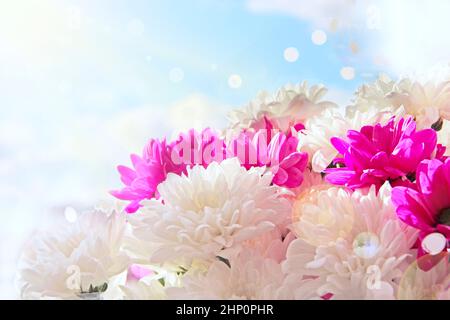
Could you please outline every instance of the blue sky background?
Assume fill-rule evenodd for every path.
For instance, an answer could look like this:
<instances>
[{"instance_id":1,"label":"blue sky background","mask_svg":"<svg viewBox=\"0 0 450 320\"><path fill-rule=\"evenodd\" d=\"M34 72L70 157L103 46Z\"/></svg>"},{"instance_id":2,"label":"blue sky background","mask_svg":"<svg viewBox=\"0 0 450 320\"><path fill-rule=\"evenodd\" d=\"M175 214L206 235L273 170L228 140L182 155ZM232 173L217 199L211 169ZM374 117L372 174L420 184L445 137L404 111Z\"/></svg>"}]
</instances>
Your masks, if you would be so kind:
<instances>
[{"instance_id":1,"label":"blue sky background","mask_svg":"<svg viewBox=\"0 0 450 320\"><path fill-rule=\"evenodd\" d=\"M394 76L417 67L427 67L449 57L448 23L444 13L450 10L449 2L438 0L428 2L410 1L320 0L316 1L262 0L168 0L164 1L122 0L0 0L0 219L0 297L14 296L11 281L19 248L34 227L62 215L66 206L82 209L109 198L107 191L120 185L115 169L116 164L127 163L129 153L138 152L149 138L173 134L189 127L217 126L221 130L226 124L225 115L230 110L248 102L261 90L274 91L285 83L307 80L312 84L322 83L330 88L330 98L344 105L350 98L353 91L365 81L373 81L380 71ZM320 46L311 42L311 33L322 29L327 35L327 42ZM298 61L287 62L282 54L287 47L295 47L299 53ZM344 67L355 68L355 78L345 81L339 72ZM230 88L228 81L232 74L239 75L243 83L237 88Z\"/></svg>"}]
</instances>

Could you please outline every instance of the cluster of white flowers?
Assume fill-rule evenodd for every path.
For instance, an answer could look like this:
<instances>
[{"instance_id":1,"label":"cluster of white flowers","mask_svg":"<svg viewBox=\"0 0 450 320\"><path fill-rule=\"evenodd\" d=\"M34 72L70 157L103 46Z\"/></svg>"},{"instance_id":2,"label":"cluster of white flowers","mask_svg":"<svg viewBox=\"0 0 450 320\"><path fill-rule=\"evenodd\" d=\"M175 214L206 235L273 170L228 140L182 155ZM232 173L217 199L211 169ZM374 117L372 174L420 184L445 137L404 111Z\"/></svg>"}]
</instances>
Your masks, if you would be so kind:
<instances>
[{"instance_id":1,"label":"cluster of white flowers","mask_svg":"<svg viewBox=\"0 0 450 320\"><path fill-rule=\"evenodd\" d=\"M355 103L347 109L347 115L351 115L357 112L366 112L372 108L376 108L380 110L395 110L401 107L405 109L406 113L412 115L415 119L419 128L424 128L432 126L442 126L442 120L450 118L450 78L440 82L421 76L417 77L417 79L403 78L397 81L393 81L387 75L382 75L372 84L363 85L356 93Z\"/></svg>"},{"instance_id":2,"label":"cluster of white flowers","mask_svg":"<svg viewBox=\"0 0 450 320\"><path fill-rule=\"evenodd\" d=\"M373 83L364 85L356 91L353 103L344 110L332 102L323 100L327 90L322 86L308 87L306 83L285 86L272 96L264 92L242 109L230 112L230 125L216 141L226 143L240 133L249 133L250 139L259 130L275 128L292 140L275 148L270 140L268 150L282 154L281 173L268 170L262 162L255 165L243 164L239 158L227 155L223 161L177 167L163 155L166 145L153 142L147 150L147 158L132 157L134 169L123 167L119 169L126 187L118 197L133 201L133 213L126 213L122 201L111 210L97 209L80 214L76 221L56 224L52 229L37 232L26 246L20 259L17 283L23 299L450 299L449 253L445 250L431 255L418 253L418 240L424 240L420 229L402 219L392 199L398 181L414 183L410 175L398 180L388 178L380 185L352 188L325 179L327 168L339 169L346 157L333 141L334 137L345 139L350 130L358 133L371 126L384 126L393 119L412 117L417 125L417 130L433 128L437 132L437 143L447 145L450 141L450 81L422 82L406 78L394 81L383 75ZM274 174L297 177L300 183L292 187L275 183ZM379 179L382 167L361 168L361 175L373 175ZM300 154L308 154L307 168L296 165ZM390 160L379 153L369 161L385 164ZM355 166L364 166L353 148L349 155L355 157ZM431 260L435 262L431 268L422 267ZM346 179L349 172L344 172L342 179ZM389 173L399 171L391 167Z\"/></svg>"}]
</instances>

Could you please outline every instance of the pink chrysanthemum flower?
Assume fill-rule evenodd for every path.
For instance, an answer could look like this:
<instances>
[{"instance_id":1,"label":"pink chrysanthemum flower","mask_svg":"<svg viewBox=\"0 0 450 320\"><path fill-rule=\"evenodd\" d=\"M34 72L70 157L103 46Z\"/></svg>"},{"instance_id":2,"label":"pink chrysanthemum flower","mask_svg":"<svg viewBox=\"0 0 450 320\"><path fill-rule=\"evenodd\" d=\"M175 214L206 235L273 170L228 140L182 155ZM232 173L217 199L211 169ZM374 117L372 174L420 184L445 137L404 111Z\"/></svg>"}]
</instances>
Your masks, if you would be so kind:
<instances>
[{"instance_id":1,"label":"pink chrysanthemum flower","mask_svg":"<svg viewBox=\"0 0 450 320\"><path fill-rule=\"evenodd\" d=\"M393 186L411 184L410 180L414 180L414 173L419 163L425 159L442 158L446 148L437 144L437 136L435 131L431 129L416 131L416 122L410 117L396 121L394 117L385 125L378 124L361 127L360 131L348 130L347 139L333 137L330 141L343 157L335 159L334 163L342 167L326 169L326 181L336 185L344 185L352 189L363 188L374 184L378 189L386 181L390 181Z\"/></svg>"},{"instance_id":2,"label":"pink chrysanthemum flower","mask_svg":"<svg viewBox=\"0 0 450 320\"><path fill-rule=\"evenodd\" d=\"M205 167L210 163L217 160L220 162L224 158L225 152L225 148L223 140L219 138L217 134L210 129L206 129L199 133L192 129L185 133L180 135L177 140L169 144L166 143L165 139L161 141L153 139L145 146L142 156L133 154L130 156L133 168L120 165L118 168L122 182L126 185L122 190L111 191L112 195L119 199L131 201L125 209L127 213L134 213L139 209L141 201L145 199L160 198L156 187L165 180L168 173L174 173L180 175L186 172L186 167L198 164Z\"/></svg>"},{"instance_id":3,"label":"pink chrysanthemum flower","mask_svg":"<svg viewBox=\"0 0 450 320\"><path fill-rule=\"evenodd\" d=\"M435 159L433 160L425 160L420 163L416 172L416 188L402 187L404 186L395 187L392 192L392 200L399 218L409 225L420 230L418 248L418 257L426 253L422 247L421 242L428 235L436 232L445 236L447 243L443 250L449 248L450 238L450 159L445 160L445 162Z\"/></svg>"},{"instance_id":4,"label":"pink chrysanthemum flower","mask_svg":"<svg viewBox=\"0 0 450 320\"><path fill-rule=\"evenodd\" d=\"M124 189L111 191L111 194L118 199L131 201L125 209L127 213L134 213L139 209L141 200L150 199L154 197L158 198L157 187L160 183L164 181L169 172L180 174L185 171L186 167L184 164L175 164L171 158L171 147L167 145L165 139L161 141L153 139L144 148L142 156L134 154L130 156L133 168L131 168L121 165L117 167L121 180L125 185Z\"/></svg>"},{"instance_id":5,"label":"pink chrysanthemum flower","mask_svg":"<svg viewBox=\"0 0 450 320\"><path fill-rule=\"evenodd\" d=\"M254 134L247 132L243 132L237 137L231 140L227 147L228 157L237 157L245 168L267 166L274 175L272 183L289 188L294 188L300 186L303 180L303 174L308 162L308 157L307 153L297 152L298 138L291 133L287 134L280 132L275 133L270 124L266 122L266 129L259 130Z\"/></svg>"}]
</instances>

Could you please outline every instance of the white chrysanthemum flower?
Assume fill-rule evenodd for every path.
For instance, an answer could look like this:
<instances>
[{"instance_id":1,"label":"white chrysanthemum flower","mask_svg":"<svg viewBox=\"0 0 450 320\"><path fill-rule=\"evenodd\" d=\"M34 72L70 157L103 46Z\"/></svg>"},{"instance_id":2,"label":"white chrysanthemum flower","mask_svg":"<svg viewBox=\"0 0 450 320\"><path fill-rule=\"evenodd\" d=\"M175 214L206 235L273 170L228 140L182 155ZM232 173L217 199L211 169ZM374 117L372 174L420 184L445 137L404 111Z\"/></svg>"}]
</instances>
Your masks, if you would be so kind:
<instances>
[{"instance_id":1,"label":"white chrysanthemum flower","mask_svg":"<svg viewBox=\"0 0 450 320\"><path fill-rule=\"evenodd\" d=\"M433 260L438 257L423 256L411 264L404 273L398 289L397 298L403 300L429 300L433 299L440 300L450 300L450 274L449 253L441 253L439 262L430 269L424 270L418 266L426 260Z\"/></svg>"},{"instance_id":2,"label":"white chrysanthemum flower","mask_svg":"<svg viewBox=\"0 0 450 320\"><path fill-rule=\"evenodd\" d=\"M104 297L117 299L115 283L120 281L120 274L127 270L128 259L121 249L123 237L126 230L126 223L124 215L114 210L106 211L98 209L81 214L74 223L67 222L50 231L38 233L25 249L19 265L18 283L22 299L86 299Z\"/></svg>"},{"instance_id":3,"label":"white chrysanthemum flower","mask_svg":"<svg viewBox=\"0 0 450 320\"><path fill-rule=\"evenodd\" d=\"M231 158L219 163L212 163L206 169L201 166L196 166L188 170L187 175L180 176L173 174L169 174L165 182L161 183L158 188L162 201L153 200L144 202L144 206L137 214L130 216L130 222L135 226L134 231L135 236L154 245L154 249L150 260L154 263L173 261L182 265L189 264L194 260L212 261L218 256L226 257L228 251L232 251L243 242L259 236L265 232L272 230L278 225L283 223L290 218L290 202L283 197L280 188L271 184L272 177L270 173L264 173L264 168L253 168L247 171L240 164L237 158Z\"/></svg>"},{"instance_id":4,"label":"white chrysanthemum flower","mask_svg":"<svg viewBox=\"0 0 450 320\"><path fill-rule=\"evenodd\" d=\"M407 114L411 115L415 118L419 129L428 128L433 125L438 127L440 120L445 119L450 120L450 77L444 80L438 79L431 79L428 76L426 80L407 78L403 78L396 82L393 81L384 75L374 83L364 85L357 91L354 105L348 108L348 115L357 110L364 111L368 108L374 107L383 108L387 107L398 108L403 105Z\"/></svg>"},{"instance_id":5,"label":"white chrysanthemum flower","mask_svg":"<svg viewBox=\"0 0 450 320\"><path fill-rule=\"evenodd\" d=\"M402 79L397 85L397 90L390 95L390 99L393 103L394 106L404 106L407 113L414 116L416 120L418 128L427 128L437 123L442 119L450 120L450 81L447 81L439 83L428 82L423 84L418 82L412 81L408 79Z\"/></svg>"},{"instance_id":6,"label":"white chrysanthemum flower","mask_svg":"<svg viewBox=\"0 0 450 320\"><path fill-rule=\"evenodd\" d=\"M333 192L327 204L333 208L327 215L336 220L336 226L344 226L345 222L337 219L348 220L348 210L353 212L353 223L350 233L345 229L341 237L327 245L321 245L317 247L300 238L292 242L287 253L287 258L283 266L285 271L300 278L304 276L312 276L317 277L314 281L319 283L317 294L321 296L331 294L333 299L391 299L395 297L395 291L402 274L413 255L410 249L416 240L418 231L399 221L390 200L391 188L387 182L377 193L373 186L366 195L363 191L356 191L352 194L344 193L340 194L338 200ZM318 227L310 227L328 236L325 230L331 235L333 231L329 223L323 224L318 220ZM342 212L332 212L334 209ZM319 201L325 201L321 197Z\"/></svg>"},{"instance_id":7,"label":"white chrysanthemum flower","mask_svg":"<svg viewBox=\"0 0 450 320\"><path fill-rule=\"evenodd\" d=\"M206 272L188 272L182 279L182 286L179 288L167 288L167 294L169 299L260 299L268 300L281 299L290 299L294 298L294 289L298 290L300 286L304 285L311 280L300 281L294 288L291 283L286 282L286 275L282 272L281 265L276 261L272 259L262 257L254 251L248 250L244 250L236 257L230 260L229 264L222 261L217 261L212 264Z\"/></svg>"},{"instance_id":8,"label":"white chrysanthemum flower","mask_svg":"<svg viewBox=\"0 0 450 320\"><path fill-rule=\"evenodd\" d=\"M300 194L295 201L293 205L293 223L291 228L298 237L315 246L326 245L333 244L337 239L346 237L352 231L355 213L353 205L351 201L349 192L345 189L324 184L322 185L314 186Z\"/></svg>"},{"instance_id":9,"label":"white chrysanthemum flower","mask_svg":"<svg viewBox=\"0 0 450 320\"><path fill-rule=\"evenodd\" d=\"M345 137L348 130L358 130L365 125L370 125L387 122L393 116L399 116L403 115L403 109L399 108L395 113L389 109L385 109L381 110L377 108L372 107L361 112L357 110L350 116L344 117L338 110L332 109L327 109L321 114L311 118L305 122L305 129L298 133L299 141L298 149L303 152L307 152L311 163L312 170L316 172L321 172L326 169L338 154L337 150L333 147L330 141L331 137Z\"/></svg>"},{"instance_id":10,"label":"white chrysanthemum flower","mask_svg":"<svg viewBox=\"0 0 450 320\"><path fill-rule=\"evenodd\" d=\"M354 103L346 108L346 116L350 118L354 116L356 112L360 112L364 113L375 108L381 110L395 108L399 106L393 106L391 101L389 99L390 94L394 92L396 83L389 76L382 74L372 83L364 84L355 92L355 96Z\"/></svg>"},{"instance_id":11,"label":"white chrysanthemum flower","mask_svg":"<svg viewBox=\"0 0 450 320\"><path fill-rule=\"evenodd\" d=\"M335 136L341 136L345 134L349 128L348 120L343 117L339 112L340 111L330 109L325 111L322 115L308 119L305 124L305 129L298 133L299 142L298 149L303 152L307 152L311 163L312 170L315 172L322 172L332 161L337 156L337 152L330 142L330 139Z\"/></svg>"},{"instance_id":12,"label":"white chrysanthemum flower","mask_svg":"<svg viewBox=\"0 0 450 320\"><path fill-rule=\"evenodd\" d=\"M266 92L262 92L244 108L232 111L229 115L229 119L231 123L231 131L236 130L240 132L243 129L255 128L254 129L264 128L264 116L268 117L275 125L279 129L285 132L289 131L289 127L300 122L302 123L307 119L318 114L327 108L333 108L338 105L329 101L321 101L327 91L325 87L320 85L316 85L309 88L306 81L296 85L289 84L283 87L273 95Z\"/></svg>"}]
</instances>

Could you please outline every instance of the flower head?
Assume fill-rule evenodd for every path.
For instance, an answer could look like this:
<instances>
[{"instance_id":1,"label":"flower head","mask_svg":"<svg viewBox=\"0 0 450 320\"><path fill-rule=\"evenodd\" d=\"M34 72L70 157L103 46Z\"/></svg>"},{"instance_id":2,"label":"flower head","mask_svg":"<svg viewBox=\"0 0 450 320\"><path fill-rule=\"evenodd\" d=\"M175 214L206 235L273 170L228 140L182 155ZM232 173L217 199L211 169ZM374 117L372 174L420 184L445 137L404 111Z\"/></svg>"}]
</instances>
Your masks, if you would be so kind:
<instances>
[{"instance_id":1,"label":"flower head","mask_svg":"<svg viewBox=\"0 0 450 320\"><path fill-rule=\"evenodd\" d=\"M111 194L118 199L130 201L129 205L124 209L129 213L134 213L139 209L141 200L150 199L154 197L158 198L157 186L164 181L169 172L180 174L185 171L185 165L181 164L176 165L171 158L171 147L166 143L165 139L161 141L153 139L145 146L142 157L135 154L130 155L133 168L126 167L121 165L117 168L120 174L122 183L126 186L120 190L111 191Z\"/></svg>"},{"instance_id":2,"label":"flower head","mask_svg":"<svg viewBox=\"0 0 450 320\"><path fill-rule=\"evenodd\" d=\"M333 145L343 157L334 161L344 167L332 168L325 170L327 174L326 179L330 183L338 185L344 185L352 189L367 187L373 185L380 187L385 181L389 181L394 185L405 185L409 183L408 178L414 180L413 175L418 164L424 159L441 158L446 149L437 143L436 131L429 129L416 131L416 125L412 118L408 117L395 121L394 117L385 125L380 124L364 126L360 131L348 130L347 139L343 139L335 137L331 139Z\"/></svg>"},{"instance_id":3,"label":"flower head","mask_svg":"<svg viewBox=\"0 0 450 320\"><path fill-rule=\"evenodd\" d=\"M354 217L355 213L348 190L338 187L325 184L320 184L307 189L298 195L293 204L293 223L291 228L296 235L314 246L327 245L350 233L353 227Z\"/></svg>"},{"instance_id":4,"label":"flower head","mask_svg":"<svg viewBox=\"0 0 450 320\"><path fill-rule=\"evenodd\" d=\"M392 198L398 217L403 221L413 227L420 230L419 243L428 235L436 232L441 234L447 239L447 245L441 249L450 248L450 159L445 160L445 162L435 159L431 160L425 160L420 163L416 172L416 188L398 186L393 189L393 194ZM418 245L419 257L425 253L422 245Z\"/></svg>"},{"instance_id":5,"label":"flower head","mask_svg":"<svg viewBox=\"0 0 450 320\"><path fill-rule=\"evenodd\" d=\"M310 224L311 233L316 232L324 241L311 241L311 236L297 229L299 238L290 243L287 253L287 258L283 265L285 272L300 279L307 277L312 278L317 282L317 295L321 297L329 295L334 299L394 299L398 282L403 272L413 259L411 247L417 239L417 231L398 219L391 201L391 186L386 182L377 193L373 185L367 193L363 190L357 190L353 192L336 192L333 188L329 192L319 191L320 202L332 203L338 201L340 205L327 208L330 212L325 215L323 220L319 218L308 217L303 221ZM330 220L334 220L339 230L333 230ZM316 204L315 213L320 214L319 208ZM346 222L351 224L350 228L345 226Z\"/></svg>"}]
</instances>

